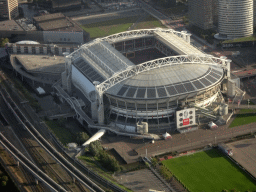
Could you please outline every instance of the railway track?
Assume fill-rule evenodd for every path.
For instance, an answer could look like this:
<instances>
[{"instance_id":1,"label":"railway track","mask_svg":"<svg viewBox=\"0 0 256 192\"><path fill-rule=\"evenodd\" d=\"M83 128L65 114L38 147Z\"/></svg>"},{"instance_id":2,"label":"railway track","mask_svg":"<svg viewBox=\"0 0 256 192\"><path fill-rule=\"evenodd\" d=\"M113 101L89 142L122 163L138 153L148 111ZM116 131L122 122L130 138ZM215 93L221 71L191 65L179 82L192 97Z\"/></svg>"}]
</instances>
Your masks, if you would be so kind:
<instances>
[{"instance_id":1,"label":"railway track","mask_svg":"<svg viewBox=\"0 0 256 192\"><path fill-rule=\"evenodd\" d=\"M104 190L102 189L87 177L76 168L69 162L54 148L50 145L34 127L20 110L18 106L16 104L12 99L6 90L2 89L1 94L5 100L5 101L15 116L18 120L23 126L40 145L43 148L70 174L74 177L87 188L91 191L104 192Z\"/></svg>"},{"instance_id":2,"label":"railway track","mask_svg":"<svg viewBox=\"0 0 256 192\"><path fill-rule=\"evenodd\" d=\"M63 174L63 171L65 172L65 170L60 170L58 174L56 170L62 169L62 167L55 169L57 168L52 166L56 165L57 167L56 161L54 161L47 153L48 159L44 157L46 155L42 155L43 149L35 146L36 145L32 143L33 138L31 136L22 126L23 125L18 125L18 121L14 118L12 114L9 114L6 110L5 112L6 116L8 117L8 121L12 121L12 125L13 124L17 125L12 128L15 129L15 132L18 137L22 142L25 147L25 148L29 150L31 155L34 158L30 158L31 160L33 159L37 162L39 162L37 165L47 171L48 175L50 175L60 184L68 191L72 192L74 190L69 187L66 183L68 183L72 182L72 177L67 173ZM79 182L75 182L76 187L77 187L75 191L78 191L77 189L82 192L87 192L84 188ZM26 174L26 178L30 180L35 181L35 179L30 175L32 174ZM35 188L37 186L33 187L33 192L36 191L45 191L45 189L39 190ZM1 102L2 107L4 104L5 108L8 108L6 104L3 102Z\"/></svg>"},{"instance_id":3,"label":"railway track","mask_svg":"<svg viewBox=\"0 0 256 192\"><path fill-rule=\"evenodd\" d=\"M98 175L83 165L77 160L75 158L75 160L66 153L64 148L55 137L56 136L52 135L45 124L41 122L40 121L35 113L33 113L31 107L24 104L20 107L22 108L24 113L29 120L31 122L35 122L34 125L43 137L53 146L56 150L60 152L67 161L72 162L73 165L79 170L89 177L97 184L104 187L104 188L108 188L112 190L113 191L120 192L124 192L126 191L122 189L108 181Z\"/></svg>"},{"instance_id":4,"label":"railway track","mask_svg":"<svg viewBox=\"0 0 256 192\"><path fill-rule=\"evenodd\" d=\"M51 132L49 131L47 126L43 123L44 124L41 124L42 122L29 105L22 101L21 97L14 91L11 91L13 99L18 103L21 103L20 106L22 108L22 112L25 113L26 117L26 122L28 117L30 121L28 121L31 127L38 132L40 132L43 136L51 145L51 147L61 153L64 159L71 165L70 161L79 171L79 175L83 175L87 178L85 175L86 175L90 178L83 180L87 182L89 179L89 183L95 182L95 184L89 184L92 188L96 184L103 187L105 189L111 189L112 191L121 192L125 192L125 190L124 190L105 179L100 176L80 163L77 159L72 158L66 153L64 148ZM82 189L86 185L83 185L80 181L79 183ZM101 187L95 187L99 189L96 191L105 191L100 188ZM34 126L29 122L31 121L34 125ZM93 182L90 180L92 178ZM3 75L0 74L2 77Z\"/></svg>"},{"instance_id":5,"label":"railway track","mask_svg":"<svg viewBox=\"0 0 256 192\"><path fill-rule=\"evenodd\" d=\"M31 142L32 137L30 139L28 134L26 134L25 130L21 131L23 130L16 129L15 131L17 134L21 139L26 148L29 149L31 155L35 160L35 161L39 163L37 165L42 169L52 178L59 184L63 186L66 190L72 192L73 190L67 185L65 180L54 170L53 166L55 163L54 164L45 158L41 153L42 153L42 149L38 149L38 147L34 147L36 146ZM72 180L72 178L69 178L69 180Z\"/></svg>"},{"instance_id":6,"label":"railway track","mask_svg":"<svg viewBox=\"0 0 256 192\"><path fill-rule=\"evenodd\" d=\"M56 183L56 182L43 172L29 160L15 147L11 144L9 140L6 139L2 133L0 133L0 143L14 158L28 169L35 178L42 181L51 188L52 191L57 192L67 192L67 190L66 190Z\"/></svg>"}]
</instances>

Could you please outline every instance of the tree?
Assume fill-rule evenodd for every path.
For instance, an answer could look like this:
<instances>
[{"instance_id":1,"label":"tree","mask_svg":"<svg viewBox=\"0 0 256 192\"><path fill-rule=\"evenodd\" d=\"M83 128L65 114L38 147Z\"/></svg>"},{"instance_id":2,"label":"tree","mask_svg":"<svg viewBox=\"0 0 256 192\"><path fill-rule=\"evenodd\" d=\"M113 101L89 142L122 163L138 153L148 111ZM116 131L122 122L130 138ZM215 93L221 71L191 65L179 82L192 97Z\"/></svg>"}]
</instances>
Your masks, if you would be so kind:
<instances>
[{"instance_id":1,"label":"tree","mask_svg":"<svg viewBox=\"0 0 256 192\"><path fill-rule=\"evenodd\" d=\"M97 156L101 150L102 152L103 150L103 148L100 142L101 141L96 140L98 141L91 142L89 145L89 149L90 153L94 156Z\"/></svg>"},{"instance_id":2,"label":"tree","mask_svg":"<svg viewBox=\"0 0 256 192\"><path fill-rule=\"evenodd\" d=\"M77 134L76 139L78 144L81 145L82 144L89 139L89 136L84 132L80 132L78 133Z\"/></svg>"},{"instance_id":3,"label":"tree","mask_svg":"<svg viewBox=\"0 0 256 192\"><path fill-rule=\"evenodd\" d=\"M1 181L1 185L4 186L6 186L7 182L5 181Z\"/></svg>"},{"instance_id":4,"label":"tree","mask_svg":"<svg viewBox=\"0 0 256 192\"><path fill-rule=\"evenodd\" d=\"M153 167L157 167L156 166L158 162L157 158L155 157L153 158L152 158L151 162Z\"/></svg>"},{"instance_id":5,"label":"tree","mask_svg":"<svg viewBox=\"0 0 256 192\"><path fill-rule=\"evenodd\" d=\"M5 44L9 42L9 39L7 38L1 38L0 45L0 47L4 47L5 45Z\"/></svg>"},{"instance_id":6,"label":"tree","mask_svg":"<svg viewBox=\"0 0 256 192\"><path fill-rule=\"evenodd\" d=\"M104 151L103 150L99 152L98 156L101 163L105 168L111 171L116 172L120 171L121 169L121 168L118 162L115 158Z\"/></svg>"},{"instance_id":7,"label":"tree","mask_svg":"<svg viewBox=\"0 0 256 192\"><path fill-rule=\"evenodd\" d=\"M6 182L9 180L8 176L4 176L0 179L3 181L7 181Z\"/></svg>"}]
</instances>

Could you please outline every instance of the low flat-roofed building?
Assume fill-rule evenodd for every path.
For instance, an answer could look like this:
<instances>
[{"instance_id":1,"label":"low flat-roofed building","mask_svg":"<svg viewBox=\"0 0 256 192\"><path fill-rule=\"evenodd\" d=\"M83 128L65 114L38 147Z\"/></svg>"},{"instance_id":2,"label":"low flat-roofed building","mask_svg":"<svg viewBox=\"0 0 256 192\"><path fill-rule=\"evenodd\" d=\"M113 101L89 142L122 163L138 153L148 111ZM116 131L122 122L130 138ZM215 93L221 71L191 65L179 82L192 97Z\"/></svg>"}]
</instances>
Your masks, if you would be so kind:
<instances>
[{"instance_id":1,"label":"low flat-roofed building","mask_svg":"<svg viewBox=\"0 0 256 192\"><path fill-rule=\"evenodd\" d=\"M13 54L10 58L11 64L15 72L20 75L22 80L25 80L30 82L34 85L35 82L52 85L53 84L59 80L61 76L61 74L65 69L65 60L64 56L60 56L38 55L17 55Z\"/></svg>"},{"instance_id":2,"label":"low flat-roofed building","mask_svg":"<svg viewBox=\"0 0 256 192\"><path fill-rule=\"evenodd\" d=\"M52 0L52 9L56 11L71 9L77 8L81 8L81 0Z\"/></svg>"},{"instance_id":3,"label":"low flat-roofed building","mask_svg":"<svg viewBox=\"0 0 256 192\"><path fill-rule=\"evenodd\" d=\"M0 22L0 30L3 31L24 31L24 29L17 24L16 21L12 20L8 20Z\"/></svg>"},{"instance_id":4,"label":"low flat-roofed building","mask_svg":"<svg viewBox=\"0 0 256 192\"><path fill-rule=\"evenodd\" d=\"M44 32L44 40L48 43L82 43L89 40L89 33L87 33L75 22L69 18L64 16L62 13L53 13L55 14L51 14L34 17L33 20L34 25L40 30Z\"/></svg>"}]
</instances>

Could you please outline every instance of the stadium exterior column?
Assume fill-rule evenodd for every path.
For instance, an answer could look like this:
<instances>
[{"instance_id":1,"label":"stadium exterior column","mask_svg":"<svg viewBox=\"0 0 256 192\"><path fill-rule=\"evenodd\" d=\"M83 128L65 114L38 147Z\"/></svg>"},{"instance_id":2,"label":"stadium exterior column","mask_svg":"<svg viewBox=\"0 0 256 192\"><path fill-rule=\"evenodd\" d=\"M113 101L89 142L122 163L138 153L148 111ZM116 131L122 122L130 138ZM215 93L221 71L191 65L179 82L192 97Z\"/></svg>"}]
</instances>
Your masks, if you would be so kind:
<instances>
[{"instance_id":1,"label":"stadium exterior column","mask_svg":"<svg viewBox=\"0 0 256 192\"><path fill-rule=\"evenodd\" d=\"M119 114L119 110L120 110L117 99L116 100L118 110L115 122L117 122Z\"/></svg>"},{"instance_id":2,"label":"stadium exterior column","mask_svg":"<svg viewBox=\"0 0 256 192\"><path fill-rule=\"evenodd\" d=\"M103 94L101 94L97 91L98 100L99 104L98 111L98 124L103 125L104 123L104 109L103 98Z\"/></svg>"},{"instance_id":3,"label":"stadium exterior column","mask_svg":"<svg viewBox=\"0 0 256 192\"><path fill-rule=\"evenodd\" d=\"M147 124L148 122L148 113L147 102L146 103L146 110L147 120Z\"/></svg>"},{"instance_id":4,"label":"stadium exterior column","mask_svg":"<svg viewBox=\"0 0 256 192\"><path fill-rule=\"evenodd\" d=\"M127 102L125 101L126 114L125 125L125 130L126 128L126 127L128 115Z\"/></svg>"},{"instance_id":5,"label":"stadium exterior column","mask_svg":"<svg viewBox=\"0 0 256 192\"><path fill-rule=\"evenodd\" d=\"M230 78L230 66L231 60L229 58L227 61L226 59L227 72L227 77Z\"/></svg>"},{"instance_id":6,"label":"stadium exterior column","mask_svg":"<svg viewBox=\"0 0 256 192\"><path fill-rule=\"evenodd\" d=\"M168 114L169 108L169 100L167 100L167 116L168 122L170 125L169 113Z\"/></svg>"},{"instance_id":7,"label":"stadium exterior column","mask_svg":"<svg viewBox=\"0 0 256 192\"><path fill-rule=\"evenodd\" d=\"M138 115L137 102L135 102L136 114L136 118L135 116L136 120L136 124L137 122L137 120L138 116L137 118Z\"/></svg>"},{"instance_id":8,"label":"stadium exterior column","mask_svg":"<svg viewBox=\"0 0 256 192\"><path fill-rule=\"evenodd\" d=\"M191 34L186 34L186 40L190 45L190 38Z\"/></svg>"},{"instance_id":9,"label":"stadium exterior column","mask_svg":"<svg viewBox=\"0 0 256 192\"><path fill-rule=\"evenodd\" d=\"M158 115L159 110L158 105L158 100L157 102L157 116L158 128L159 131L159 113Z\"/></svg>"}]
</instances>

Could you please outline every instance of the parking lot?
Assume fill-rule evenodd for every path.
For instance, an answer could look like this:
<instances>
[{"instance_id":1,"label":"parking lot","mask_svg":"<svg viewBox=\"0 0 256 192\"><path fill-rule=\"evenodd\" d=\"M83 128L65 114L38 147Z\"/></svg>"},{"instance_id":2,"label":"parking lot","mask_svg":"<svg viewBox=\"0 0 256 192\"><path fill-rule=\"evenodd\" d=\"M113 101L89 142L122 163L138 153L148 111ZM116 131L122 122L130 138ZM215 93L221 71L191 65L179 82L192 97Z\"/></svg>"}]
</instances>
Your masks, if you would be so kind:
<instances>
[{"instance_id":1,"label":"parking lot","mask_svg":"<svg viewBox=\"0 0 256 192\"><path fill-rule=\"evenodd\" d=\"M125 186L133 191L140 192L148 192L150 188L151 189L163 191L169 191L169 190L150 170L146 169L142 169L144 170L135 171L122 174L119 175L115 177L118 181L120 184L125 185Z\"/></svg>"},{"instance_id":2,"label":"parking lot","mask_svg":"<svg viewBox=\"0 0 256 192\"><path fill-rule=\"evenodd\" d=\"M228 144L228 145L233 151L233 158L249 172L255 177L256 177L256 139L254 138L252 139L242 140Z\"/></svg>"}]
</instances>

